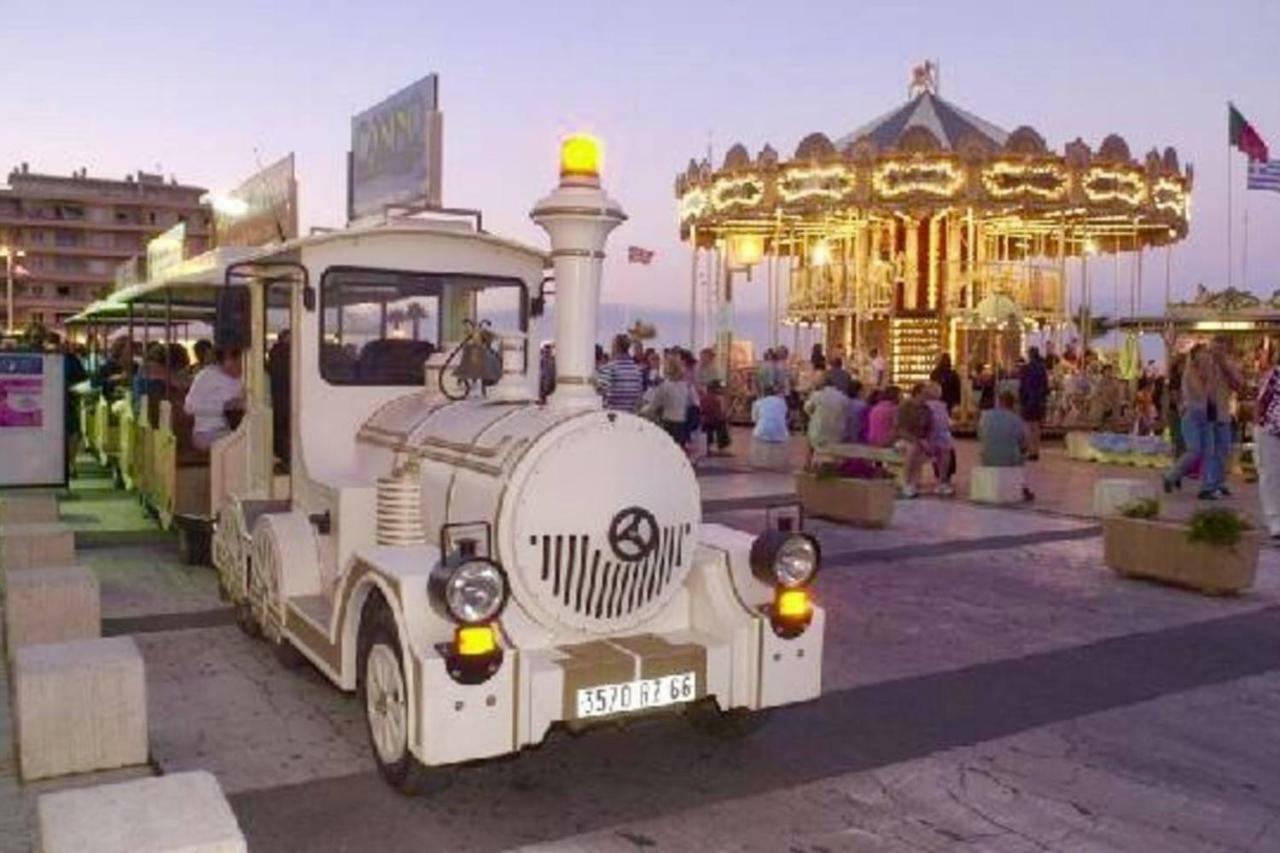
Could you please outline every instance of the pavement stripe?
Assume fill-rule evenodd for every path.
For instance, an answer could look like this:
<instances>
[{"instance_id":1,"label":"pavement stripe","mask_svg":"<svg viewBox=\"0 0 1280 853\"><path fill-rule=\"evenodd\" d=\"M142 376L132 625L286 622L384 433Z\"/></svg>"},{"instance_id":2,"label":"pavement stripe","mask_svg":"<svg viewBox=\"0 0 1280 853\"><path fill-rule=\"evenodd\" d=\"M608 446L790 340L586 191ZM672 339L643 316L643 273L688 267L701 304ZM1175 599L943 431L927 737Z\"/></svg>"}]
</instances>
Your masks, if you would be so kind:
<instances>
[{"instance_id":1,"label":"pavement stripe","mask_svg":"<svg viewBox=\"0 0 1280 853\"><path fill-rule=\"evenodd\" d=\"M781 505L795 505L798 500L794 492L787 493L769 494L746 497L711 499L703 499L702 506L704 513L714 513L748 509L766 508Z\"/></svg>"},{"instance_id":2,"label":"pavement stripe","mask_svg":"<svg viewBox=\"0 0 1280 853\"><path fill-rule=\"evenodd\" d=\"M952 539L944 542L917 544L880 548L842 551L823 555L823 568L849 567L870 561L883 562L922 558L948 556L967 552L997 550L1030 546L1062 541L1069 541L1095 538L1101 535L1103 528L1097 524L1084 527L995 536L975 539Z\"/></svg>"},{"instance_id":3,"label":"pavement stripe","mask_svg":"<svg viewBox=\"0 0 1280 853\"><path fill-rule=\"evenodd\" d=\"M786 789L830 777L877 768L1172 694L1280 669L1280 606L1258 611L933 674L834 691L814 702L775 712L772 725L745 742L719 742L699 737L678 719L634 723L624 731L605 729L580 738L560 737L515 759L440 771L441 789L413 800L394 793L371 773L231 795L231 803L254 851L343 850L418 851L428 836L434 849L489 850L558 839L732 799Z\"/></svg>"},{"instance_id":4,"label":"pavement stripe","mask_svg":"<svg viewBox=\"0 0 1280 853\"><path fill-rule=\"evenodd\" d=\"M186 612L152 614L140 616L103 618L101 631L104 637L111 636L214 627L235 624L235 611L230 606L206 610Z\"/></svg>"},{"instance_id":5,"label":"pavement stripe","mask_svg":"<svg viewBox=\"0 0 1280 853\"><path fill-rule=\"evenodd\" d=\"M165 531L158 528L153 529L121 530L75 530L75 544L78 549L86 549L107 548L121 546L148 545L176 542L175 534L170 531Z\"/></svg>"}]
</instances>

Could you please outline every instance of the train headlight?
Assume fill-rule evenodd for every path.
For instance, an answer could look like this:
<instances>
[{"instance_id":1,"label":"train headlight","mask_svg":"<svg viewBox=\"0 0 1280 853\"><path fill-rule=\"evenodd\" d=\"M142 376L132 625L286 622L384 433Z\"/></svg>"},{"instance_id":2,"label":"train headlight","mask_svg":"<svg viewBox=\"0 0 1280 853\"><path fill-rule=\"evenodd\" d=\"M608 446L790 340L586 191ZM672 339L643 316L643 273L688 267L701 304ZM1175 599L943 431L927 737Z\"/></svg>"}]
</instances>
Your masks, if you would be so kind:
<instances>
[{"instance_id":1,"label":"train headlight","mask_svg":"<svg viewBox=\"0 0 1280 853\"><path fill-rule=\"evenodd\" d=\"M788 589L796 589L807 585L812 581L820 566L820 549L816 539L806 534L783 531L766 531L753 542L750 559L754 576L762 582Z\"/></svg>"},{"instance_id":2,"label":"train headlight","mask_svg":"<svg viewBox=\"0 0 1280 853\"><path fill-rule=\"evenodd\" d=\"M506 576L500 566L488 559L473 558L457 566L449 576L444 589L444 601L451 616L460 623L471 625L490 621L500 613L506 601L508 588Z\"/></svg>"},{"instance_id":3,"label":"train headlight","mask_svg":"<svg viewBox=\"0 0 1280 853\"><path fill-rule=\"evenodd\" d=\"M466 549L447 560L432 572L429 583L430 598L437 610L460 625L478 625L492 621L503 611L509 595L509 585L506 573L498 563L488 558L476 556L471 549Z\"/></svg>"}]
</instances>

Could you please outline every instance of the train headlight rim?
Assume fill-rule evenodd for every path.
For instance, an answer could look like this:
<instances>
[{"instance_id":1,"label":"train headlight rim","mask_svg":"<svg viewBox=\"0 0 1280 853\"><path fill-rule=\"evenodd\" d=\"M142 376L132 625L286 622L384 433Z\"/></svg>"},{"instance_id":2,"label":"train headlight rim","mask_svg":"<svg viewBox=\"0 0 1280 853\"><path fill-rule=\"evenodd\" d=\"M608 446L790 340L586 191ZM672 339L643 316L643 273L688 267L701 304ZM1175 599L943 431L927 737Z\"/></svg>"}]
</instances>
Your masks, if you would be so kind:
<instances>
[{"instance_id":1,"label":"train headlight rim","mask_svg":"<svg viewBox=\"0 0 1280 853\"><path fill-rule=\"evenodd\" d=\"M451 565L445 565L437 587L439 603L451 619L461 625L480 625L493 621L503 612L510 594L510 584L506 572L499 563L489 558L472 556L464 558ZM479 601L467 599L468 589L474 591L479 584L486 584L492 589Z\"/></svg>"},{"instance_id":2,"label":"train headlight rim","mask_svg":"<svg viewBox=\"0 0 1280 853\"><path fill-rule=\"evenodd\" d=\"M754 576L761 582L787 589L799 589L811 584L821 568L821 548L816 538L806 533L771 530L759 535L753 543L751 551L751 565ZM808 561L802 573L788 570L797 566L794 560L798 556ZM784 559L793 560L787 565L782 564Z\"/></svg>"}]
</instances>

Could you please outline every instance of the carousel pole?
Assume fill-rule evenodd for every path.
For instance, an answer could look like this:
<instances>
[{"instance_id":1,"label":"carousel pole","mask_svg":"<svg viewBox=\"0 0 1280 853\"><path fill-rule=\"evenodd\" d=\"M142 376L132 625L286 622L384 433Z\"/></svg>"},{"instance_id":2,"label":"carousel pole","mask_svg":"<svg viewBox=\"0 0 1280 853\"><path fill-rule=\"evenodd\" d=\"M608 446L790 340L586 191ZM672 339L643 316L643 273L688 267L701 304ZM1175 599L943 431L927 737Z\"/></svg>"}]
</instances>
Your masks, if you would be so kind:
<instances>
[{"instance_id":1,"label":"carousel pole","mask_svg":"<svg viewBox=\"0 0 1280 853\"><path fill-rule=\"evenodd\" d=\"M698 348L697 344L698 290L698 257L699 253L697 241L697 226L691 226L690 231L691 256L690 267L690 281L689 285L690 295L689 345L691 352L696 352Z\"/></svg>"}]
</instances>

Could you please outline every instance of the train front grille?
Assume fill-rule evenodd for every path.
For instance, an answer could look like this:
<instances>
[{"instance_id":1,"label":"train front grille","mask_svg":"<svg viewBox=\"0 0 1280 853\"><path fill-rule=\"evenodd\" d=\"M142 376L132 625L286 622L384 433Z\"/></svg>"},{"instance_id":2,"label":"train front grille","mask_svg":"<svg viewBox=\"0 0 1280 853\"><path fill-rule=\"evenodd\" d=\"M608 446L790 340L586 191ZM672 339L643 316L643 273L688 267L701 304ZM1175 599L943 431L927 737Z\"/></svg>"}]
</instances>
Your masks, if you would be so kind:
<instances>
[{"instance_id":1,"label":"train front grille","mask_svg":"<svg viewBox=\"0 0 1280 853\"><path fill-rule=\"evenodd\" d=\"M599 622L627 617L662 599L678 569L690 555L691 524L661 526L658 545L647 557L630 561L618 559L603 536L564 534L533 535L530 542L540 552L540 568L537 578L544 596L548 594L556 603L581 619Z\"/></svg>"}]
</instances>

